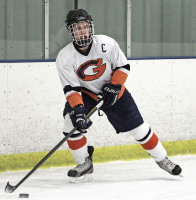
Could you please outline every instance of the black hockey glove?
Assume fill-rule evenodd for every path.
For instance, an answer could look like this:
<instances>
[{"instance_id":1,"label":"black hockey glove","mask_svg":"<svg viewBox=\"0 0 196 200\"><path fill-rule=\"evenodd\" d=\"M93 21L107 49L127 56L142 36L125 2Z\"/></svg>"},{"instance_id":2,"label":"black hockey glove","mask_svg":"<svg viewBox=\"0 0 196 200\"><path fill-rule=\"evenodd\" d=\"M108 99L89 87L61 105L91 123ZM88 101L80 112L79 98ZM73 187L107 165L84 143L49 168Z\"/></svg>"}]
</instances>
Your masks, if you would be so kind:
<instances>
[{"instance_id":1,"label":"black hockey glove","mask_svg":"<svg viewBox=\"0 0 196 200\"><path fill-rule=\"evenodd\" d=\"M88 128L92 125L92 121L90 119L86 119L84 107L82 105L78 105L74 107L73 107L70 113L70 116L73 126L78 128L77 129L77 130L83 133L85 133Z\"/></svg>"},{"instance_id":2,"label":"black hockey glove","mask_svg":"<svg viewBox=\"0 0 196 200\"><path fill-rule=\"evenodd\" d=\"M98 95L98 104L102 99L104 102L102 108L106 108L115 104L118 99L118 96L121 90L121 87L123 87L119 84L115 85L116 84L107 83L103 85L102 90Z\"/></svg>"}]
</instances>

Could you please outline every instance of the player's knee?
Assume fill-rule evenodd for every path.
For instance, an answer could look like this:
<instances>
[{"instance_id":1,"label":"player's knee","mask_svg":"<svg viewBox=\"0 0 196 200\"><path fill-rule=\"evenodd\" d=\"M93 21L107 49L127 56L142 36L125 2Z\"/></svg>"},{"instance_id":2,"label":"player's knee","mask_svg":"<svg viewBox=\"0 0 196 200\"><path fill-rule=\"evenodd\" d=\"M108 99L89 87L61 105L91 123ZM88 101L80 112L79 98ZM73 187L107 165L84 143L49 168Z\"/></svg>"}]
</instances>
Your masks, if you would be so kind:
<instances>
[{"instance_id":1,"label":"player's knee","mask_svg":"<svg viewBox=\"0 0 196 200\"><path fill-rule=\"evenodd\" d=\"M136 128L132 130L131 131L132 136L139 142L141 142L147 140L151 137L151 129L148 124L144 122L144 123L139 126Z\"/></svg>"}]
</instances>

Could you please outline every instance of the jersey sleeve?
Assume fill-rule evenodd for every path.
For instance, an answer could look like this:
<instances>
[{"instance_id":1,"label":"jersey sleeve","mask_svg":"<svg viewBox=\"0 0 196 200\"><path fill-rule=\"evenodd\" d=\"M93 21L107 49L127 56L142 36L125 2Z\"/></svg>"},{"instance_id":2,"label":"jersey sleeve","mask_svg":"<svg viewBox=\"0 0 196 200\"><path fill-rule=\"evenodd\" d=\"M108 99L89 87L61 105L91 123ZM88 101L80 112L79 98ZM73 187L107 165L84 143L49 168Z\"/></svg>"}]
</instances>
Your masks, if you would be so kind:
<instances>
[{"instance_id":1,"label":"jersey sleeve","mask_svg":"<svg viewBox=\"0 0 196 200\"><path fill-rule=\"evenodd\" d=\"M114 44L113 48L111 52L111 61L113 68L113 73L111 81L112 84L119 84L124 85L125 82L128 76L130 70L130 66L127 60L127 59L122 51L119 46L117 42L114 39Z\"/></svg>"},{"instance_id":2,"label":"jersey sleeve","mask_svg":"<svg viewBox=\"0 0 196 200\"><path fill-rule=\"evenodd\" d=\"M63 58L63 56L60 51L57 57L56 62L56 66L59 76L63 89L66 99L69 103L71 107L73 107L79 104L80 104L84 105L83 100L81 94L81 86L77 76L74 70L74 68L70 63L72 62L65 61Z\"/></svg>"}]
</instances>

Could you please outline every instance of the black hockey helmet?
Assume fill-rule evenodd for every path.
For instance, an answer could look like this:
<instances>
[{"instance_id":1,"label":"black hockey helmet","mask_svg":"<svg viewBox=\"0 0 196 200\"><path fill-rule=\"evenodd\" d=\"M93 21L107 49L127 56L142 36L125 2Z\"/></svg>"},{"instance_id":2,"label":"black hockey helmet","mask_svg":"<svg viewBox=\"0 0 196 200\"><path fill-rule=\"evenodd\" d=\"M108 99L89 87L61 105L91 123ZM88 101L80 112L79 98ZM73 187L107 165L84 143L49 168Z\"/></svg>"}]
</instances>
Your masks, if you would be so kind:
<instances>
[{"instance_id":1,"label":"black hockey helmet","mask_svg":"<svg viewBox=\"0 0 196 200\"><path fill-rule=\"evenodd\" d=\"M74 10L70 10L67 15L66 18L65 23L70 35L72 38L73 42L77 44L78 46L83 47L87 46L92 42L94 33L94 26L92 17L88 13L86 10L82 9L76 9ZM88 32L88 38L85 34L85 32ZM80 24L79 26L78 28L78 23ZM79 35L81 36L78 36Z\"/></svg>"},{"instance_id":2,"label":"black hockey helmet","mask_svg":"<svg viewBox=\"0 0 196 200\"><path fill-rule=\"evenodd\" d=\"M74 10L70 10L67 15L66 18L65 22L67 27L72 24L75 23L77 23L81 21L93 21L92 16L91 18L91 14L90 16L87 11L83 9L76 9Z\"/></svg>"}]
</instances>

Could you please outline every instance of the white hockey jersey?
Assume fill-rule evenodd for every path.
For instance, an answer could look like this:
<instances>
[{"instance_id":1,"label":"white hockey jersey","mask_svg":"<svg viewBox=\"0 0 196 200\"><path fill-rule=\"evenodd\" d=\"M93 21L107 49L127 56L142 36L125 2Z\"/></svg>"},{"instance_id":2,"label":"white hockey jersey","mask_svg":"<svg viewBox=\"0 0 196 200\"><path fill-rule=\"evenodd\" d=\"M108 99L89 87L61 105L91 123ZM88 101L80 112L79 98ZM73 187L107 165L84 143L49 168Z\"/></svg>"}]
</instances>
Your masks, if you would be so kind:
<instances>
[{"instance_id":1,"label":"white hockey jersey","mask_svg":"<svg viewBox=\"0 0 196 200\"><path fill-rule=\"evenodd\" d=\"M59 75L66 98L72 106L75 106L78 102L69 97L77 98L81 96L81 89L89 91L97 95L101 90L103 85L106 83L112 82L111 81L115 71L122 72L119 74L117 74L113 81L115 85L116 84L124 84L124 80L120 80L125 74L125 80L130 68L127 60L125 56L121 50L117 42L113 39L107 36L103 35L94 35L92 44L91 44L86 52L82 52L71 43L64 47L59 53L56 60L56 64ZM119 81L115 79L119 79Z\"/></svg>"}]
</instances>

